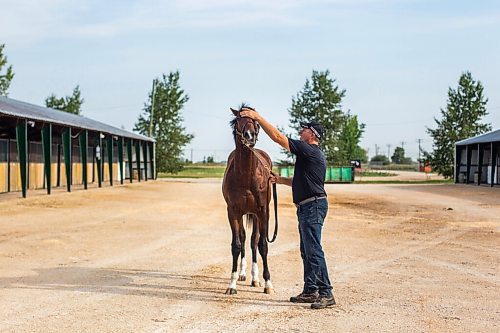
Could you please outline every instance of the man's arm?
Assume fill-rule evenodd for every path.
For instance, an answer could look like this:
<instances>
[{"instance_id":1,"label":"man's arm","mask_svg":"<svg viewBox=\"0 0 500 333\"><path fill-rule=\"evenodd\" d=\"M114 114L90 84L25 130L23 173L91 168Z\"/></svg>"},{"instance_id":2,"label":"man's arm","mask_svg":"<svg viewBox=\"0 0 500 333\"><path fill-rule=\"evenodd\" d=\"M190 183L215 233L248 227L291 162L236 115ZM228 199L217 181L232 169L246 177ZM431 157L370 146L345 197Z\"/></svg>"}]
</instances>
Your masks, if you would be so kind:
<instances>
[{"instance_id":1,"label":"man's arm","mask_svg":"<svg viewBox=\"0 0 500 333\"><path fill-rule=\"evenodd\" d=\"M288 151L290 151L289 143L288 138L266 120L257 112L251 109L243 108L240 114L243 117L248 117L259 122L260 125L267 135L275 142L284 148ZM291 180L290 183L291 185Z\"/></svg>"}]
</instances>

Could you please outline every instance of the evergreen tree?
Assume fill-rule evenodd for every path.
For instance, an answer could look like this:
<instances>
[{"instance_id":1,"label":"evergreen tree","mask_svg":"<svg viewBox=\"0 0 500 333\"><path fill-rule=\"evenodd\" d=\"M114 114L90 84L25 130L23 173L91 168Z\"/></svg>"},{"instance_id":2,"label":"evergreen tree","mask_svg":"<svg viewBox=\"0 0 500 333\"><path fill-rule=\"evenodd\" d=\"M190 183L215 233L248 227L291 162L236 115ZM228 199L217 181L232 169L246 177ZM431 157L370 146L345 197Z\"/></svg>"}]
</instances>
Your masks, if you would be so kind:
<instances>
[{"instance_id":1,"label":"evergreen tree","mask_svg":"<svg viewBox=\"0 0 500 333\"><path fill-rule=\"evenodd\" d=\"M14 74L12 68L12 66L7 67L6 70L5 74L2 74L2 68L7 65L7 57L3 55L3 50L5 46L5 44L0 44L0 96L8 96L8 91L12 78L13 80Z\"/></svg>"},{"instance_id":2,"label":"evergreen tree","mask_svg":"<svg viewBox=\"0 0 500 333\"><path fill-rule=\"evenodd\" d=\"M343 165L350 165L351 160L366 160L365 154L367 153L359 146L360 140L364 131L365 125L358 123L357 115L351 115L349 111L344 118L344 123L341 130L339 143L340 163Z\"/></svg>"},{"instance_id":3,"label":"evergreen tree","mask_svg":"<svg viewBox=\"0 0 500 333\"><path fill-rule=\"evenodd\" d=\"M82 112L81 107L85 100L81 96L81 92L78 85L74 88L72 96L57 98L55 94L50 95L45 101L46 107L70 113L72 114L81 115Z\"/></svg>"},{"instance_id":4,"label":"evergreen tree","mask_svg":"<svg viewBox=\"0 0 500 333\"><path fill-rule=\"evenodd\" d=\"M151 137L156 140L156 168L158 172L171 172L176 173L182 169L182 148L191 141L194 135L185 133L185 129L182 125L183 119L181 111L185 103L189 100L189 96L182 90L179 84L179 71L171 72L167 75L163 74L162 79L155 79L153 83L153 89L149 95L149 101L144 106L143 112L139 117L134 129L140 133Z\"/></svg>"},{"instance_id":5,"label":"evergreen tree","mask_svg":"<svg viewBox=\"0 0 500 333\"><path fill-rule=\"evenodd\" d=\"M335 79L330 79L328 70L323 72L313 70L311 80L307 79L303 88L296 96L292 98L292 105L289 111L291 127L297 131L300 131L300 122L305 122L313 120L320 122L325 127L324 136L321 140L321 146L325 154L328 164L339 164L342 157L333 149L339 146L339 137L345 117L341 109L341 103L342 99L345 95L345 90L341 90L335 83Z\"/></svg>"},{"instance_id":6,"label":"evergreen tree","mask_svg":"<svg viewBox=\"0 0 500 333\"><path fill-rule=\"evenodd\" d=\"M467 138L482 134L491 130L491 125L480 122L482 118L488 114L486 107L488 99L483 96L483 87L480 81L474 81L470 72L464 72L459 79L459 87L455 90L449 88L447 105L446 109L441 109L442 120L434 119L437 125L436 129L427 128L427 131L433 139L433 147L434 149L432 153L424 152L424 159L429 161L432 168L437 172L447 178L453 177L454 155L454 146L456 142Z\"/></svg>"}]
</instances>

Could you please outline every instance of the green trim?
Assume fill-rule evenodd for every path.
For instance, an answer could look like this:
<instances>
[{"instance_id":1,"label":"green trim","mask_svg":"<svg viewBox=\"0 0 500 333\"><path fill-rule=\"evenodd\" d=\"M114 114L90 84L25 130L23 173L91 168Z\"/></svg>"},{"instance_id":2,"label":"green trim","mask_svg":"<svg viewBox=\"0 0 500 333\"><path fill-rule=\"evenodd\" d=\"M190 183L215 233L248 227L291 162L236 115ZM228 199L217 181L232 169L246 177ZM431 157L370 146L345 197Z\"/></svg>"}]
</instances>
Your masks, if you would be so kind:
<instances>
[{"instance_id":1,"label":"green trim","mask_svg":"<svg viewBox=\"0 0 500 333\"><path fill-rule=\"evenodd\" d=\"M47 194L51 195L51 175L52 153L52 124L45 124L41 131L42 139L42 145L44 161L44 167L46 184Z\"/></svg>"},{"instance_id":2,"label":"green trim","mask_svg":"<svg viewBox=\"0 0 500 333\"><path fill-rule=\"evenodd\" d=\"M84 189L88 189L88 181L87 166L88 152L87 154L88 148L88 132L87 130L83 130L80 134L79 138L80 148L80 152L82 167L82 179L84 187Z\"/></svg>"},{"instance_id":3,"label":"green trim","mask_svg":"<svg viewBox=\"0 0 500 333\"><path fill-rule=\"evenodd\" d=\"M113 136L108 134L106 146L107 150L108 166L109 171L110 185L113 186Z\"/></svg>"},{"instance_id":4,"label":"green trim","mask_svg":"<svg viewBox=\"0 0 500 333\"><path fill-rule=\"evenodd\" d=\"M140 141L136 141L135 145L136 155L136 162L138 173L138 182L142 181L141 180L141 171L140 164L141 160L140 155Z\"/></svg>"},{"instance_id":5,"label":"green trim","mask_svg":"<svg viewBox=\"0 0 500 333\"><path fill-rule=\"evenodd\" d=\"M118 159L120 174L120 184L123 184L124 180L123 167L123 145L124 141L123 137L120 137L118 140Z\"/></svg>"},{"instance_id":6,"label":"green trim","mask_svg":"<svg viewBox=\"0 0 500 333\"><path fill-rule=\"evenodd\" d=\"M72 165L71 161L72 157L71 152L71 128L64 128L62 132L63 151L66 173L66 177L67 191L71 193L72 173Z\"/></svg>"},{"instance_id":7,"label":"green trim","mask_svg":"<svg viewBox=\"0 0 500 333\"><path fill-rule=\"evenodd\" d=\"M27 147L28 143L27 136L27 121L22 119L16 127L16 136L18 151L18 155L20 166L22 193L23 198L26 198L27 192L27 160L28 156Z\"/></svg>"}]
</instances>

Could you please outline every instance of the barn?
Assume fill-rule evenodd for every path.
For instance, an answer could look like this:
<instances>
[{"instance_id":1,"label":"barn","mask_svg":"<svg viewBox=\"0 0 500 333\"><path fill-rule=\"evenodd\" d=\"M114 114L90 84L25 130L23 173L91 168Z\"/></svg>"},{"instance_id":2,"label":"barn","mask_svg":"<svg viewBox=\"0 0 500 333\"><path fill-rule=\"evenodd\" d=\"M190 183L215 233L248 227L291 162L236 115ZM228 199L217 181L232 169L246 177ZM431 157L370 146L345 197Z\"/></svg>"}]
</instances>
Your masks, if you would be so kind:
<instances>
[{"instance_id":1,"label":"barn","mask_svg":"<svg viewBox=\"0 0 500 333\"><path fill-rule=\"evenodd\" d=\"M455 183L461 183L483 185L494 187L500 185L500 130L496 130L491 132L457 142L455 145Z\"/></svg>"},{"instance_id":2,"label":"barn","mask_svg":"<svg viewBox=\"0 0 500 333\"><path fill-rule=\"evenodd\" d=\"M145 136L123 130L85 117L47 108L0 96L0 193L19 191L25 198L28 190L45 189L49 195L53 187L65 187L69 191L76 185L85 189L92 183L100 187L104 185L152 179L156 177L155 162L155 140Z\"/></svg>"}]
</instances>

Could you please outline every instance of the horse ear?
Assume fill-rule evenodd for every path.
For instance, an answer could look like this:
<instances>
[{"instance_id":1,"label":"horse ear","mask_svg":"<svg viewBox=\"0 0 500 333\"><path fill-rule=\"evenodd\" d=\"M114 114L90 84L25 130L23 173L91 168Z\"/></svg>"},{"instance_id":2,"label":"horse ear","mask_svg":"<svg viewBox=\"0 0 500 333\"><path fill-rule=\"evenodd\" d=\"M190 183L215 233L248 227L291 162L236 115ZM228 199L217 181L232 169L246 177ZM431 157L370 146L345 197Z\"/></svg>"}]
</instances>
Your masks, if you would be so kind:
<instances>
[{"instance_id":1,"label":"horse ear","mask_svg":"<svg viewBox=\"0 0 500 333\"><path fill-rule=\"evenodd\" d=\"M230 108L230 109L235 116L238 116L239 112L240 111L232 108Z\"/></svg>"}]
</instances>

